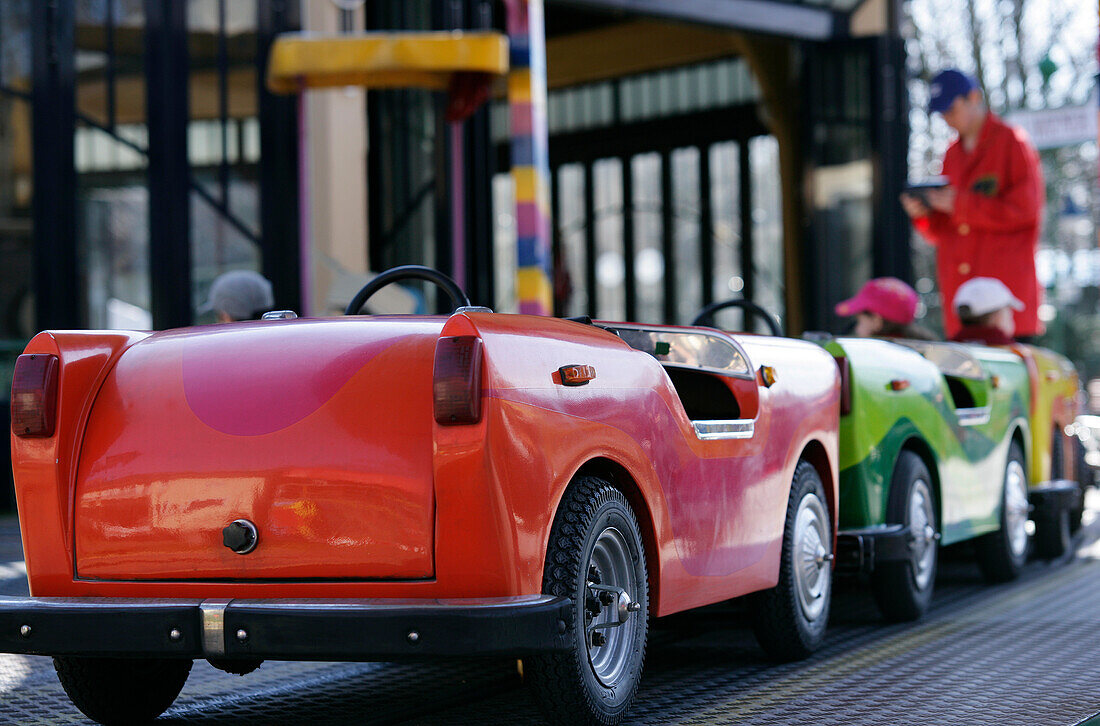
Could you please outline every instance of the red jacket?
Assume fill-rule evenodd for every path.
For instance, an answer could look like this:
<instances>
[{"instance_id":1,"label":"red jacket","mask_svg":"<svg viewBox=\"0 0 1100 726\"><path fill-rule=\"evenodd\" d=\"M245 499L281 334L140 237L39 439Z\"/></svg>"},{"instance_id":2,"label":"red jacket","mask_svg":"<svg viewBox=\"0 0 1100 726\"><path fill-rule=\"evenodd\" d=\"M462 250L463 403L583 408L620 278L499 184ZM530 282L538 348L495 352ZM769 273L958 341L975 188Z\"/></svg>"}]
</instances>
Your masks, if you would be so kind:
<instances>
[{"instance_id":1,"label":"red jacket","mask_svg":"<svg viewBox=\"0 0 1100 726\"><path fill-rule=\"evenodd\" d=\"M991 113L986 117L974 152L966 152L960 137L948 148L943 161L943 173L957 193L954 214L948 215L938 211L914 220L914 226L937 250L938 279L943 301L945 332L949 339L960 329L952 301L960 284L973 277L992 277L1001 280L1027 307L1014 315L1017 336L1037 335L1043 331L1038 316L1040 290L1035 271L1035 256L1045 196L1039 157L1023 132L1009 126Z\"/></svg>"},{"instance_id":2,"label":"red jacket","mask_svg":"<svg viewBox=\"0 0 1100 726\"><path fill-rule=\"evenodd\" d=\"M1001 329L990 326L964 325L949 339L954 342L975 343L993 346L999 346L1010 345L1016 342L1015 339L1005 334Z\"/></svg>"}]
</instances>

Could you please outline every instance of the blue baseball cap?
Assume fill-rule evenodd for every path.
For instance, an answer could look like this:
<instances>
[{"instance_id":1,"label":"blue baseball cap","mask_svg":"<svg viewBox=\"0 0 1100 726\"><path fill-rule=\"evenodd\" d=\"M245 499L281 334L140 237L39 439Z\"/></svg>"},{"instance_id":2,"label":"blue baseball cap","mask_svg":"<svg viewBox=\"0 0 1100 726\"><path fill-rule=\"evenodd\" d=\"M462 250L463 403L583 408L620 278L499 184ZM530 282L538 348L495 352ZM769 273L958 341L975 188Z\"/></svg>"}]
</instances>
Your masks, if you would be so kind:
<instances>
[{"instance_id":1,"label":"blue baseball cap","mask_svg":"<svg viewBox=\"0 0 1100 726\"><path fill-rule=\"evenodd\" d=\"M976 80L971 76L956 69L946 69L933 78L930 87L931 100L928 107L931 112L944 113L950 108L956 98L966 95L978 87Z\"/></svg>"}]
</instances>

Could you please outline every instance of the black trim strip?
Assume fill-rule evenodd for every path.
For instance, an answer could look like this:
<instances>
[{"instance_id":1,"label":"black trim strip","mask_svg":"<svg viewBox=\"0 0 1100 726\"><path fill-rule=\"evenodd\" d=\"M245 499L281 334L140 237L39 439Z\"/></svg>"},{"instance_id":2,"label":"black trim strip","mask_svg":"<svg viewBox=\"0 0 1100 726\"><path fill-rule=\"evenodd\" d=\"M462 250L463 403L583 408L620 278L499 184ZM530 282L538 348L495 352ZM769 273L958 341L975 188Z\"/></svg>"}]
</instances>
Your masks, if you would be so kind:
<instances>
[{"instance_id":1,"label":"black trim strip","mask_svg":"<svg viewBox=\"0 0 1100 726\"><path fill-rule=\"evenodd\" d=\"M392 599L305 600L254 600L214 601L222 618L207 618L224 632L224 653L211 653L203 642L203 600L96 598L0 598L0 652L41 655L103 656L207 657L363 661L462 655L516 656L568 650L567 621L573 616L571 603L563 597L533 596L522 598L491 598L474 600Z\"/></svg>"},{"instance_id":2,"label":"black trim strip","mask_svg":"<svg viewBox=\"0 0 1100 726\"><path fill-rule=\"evenodd\" d=\"M741 30L746 30L804 40L826 40L842 38L848 34L849 13L773 0L554 0L553 4L599 9L620 14L649 15Z\"/></svg>"}]
</instances>

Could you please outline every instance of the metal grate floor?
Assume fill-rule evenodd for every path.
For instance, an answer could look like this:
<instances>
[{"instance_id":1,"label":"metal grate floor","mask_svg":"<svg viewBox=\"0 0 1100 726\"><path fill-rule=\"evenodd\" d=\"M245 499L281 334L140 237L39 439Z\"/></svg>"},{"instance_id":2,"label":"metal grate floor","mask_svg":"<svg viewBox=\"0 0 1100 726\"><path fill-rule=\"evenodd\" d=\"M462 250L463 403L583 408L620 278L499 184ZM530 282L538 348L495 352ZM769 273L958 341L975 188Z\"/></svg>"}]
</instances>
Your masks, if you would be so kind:
<instances>
[{"instance_id":1,"label":"metal grate floor","mask_svg":"<svg viewBox=\"0 0 1100 726\"><path fill-rule=\"evenodd\" d=\"M839 583L826 646L810 660L780 666L765 661L734 603L658 620L654 631L641 690L629 724L845 725L857 724L1073 726L1100 712L1100 683L1095 670L1100 632L1100 496L1086 516L1094 520L1081 531L1076 557L1057 563L1031 562L1018 582L986 587L965 551L947 552L942 560L932 612L919 624L887 625L880 621L867 588L856 581ZM244 677L230 676L198 661L179 701L158 723L220 725L309 723L313 726L345 724L425 724L542 723L513 662L463 660L420 664L265 663L259 671ZM87 724L60 689L49 658L0 655L0 724ZM21 559L16 522L0 518L0 594L26 594L26 584L14 563Z\"/></svg>"}]
</instances>

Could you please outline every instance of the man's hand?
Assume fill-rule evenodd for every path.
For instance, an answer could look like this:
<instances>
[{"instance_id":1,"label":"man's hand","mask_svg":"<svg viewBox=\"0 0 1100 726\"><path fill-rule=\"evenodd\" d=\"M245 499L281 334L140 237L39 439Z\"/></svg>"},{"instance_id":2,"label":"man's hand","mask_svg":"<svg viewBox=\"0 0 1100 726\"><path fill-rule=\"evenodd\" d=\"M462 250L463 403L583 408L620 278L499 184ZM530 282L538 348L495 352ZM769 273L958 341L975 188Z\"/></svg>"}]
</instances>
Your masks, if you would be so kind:
<instances>
[{"instance_id":1,"label":"man's hand","mask_svg":"<svg viewBox=\"0 0 1100 726\"><path fill-rule=\"evenodd\" d=\"M900 197L900 201L905 211L911 219L915 219L929 215L929 207L918 197L911 194L903 193Z\"/></svg>"},{"instance_id":2,"label":"man's hand","mask_svg":"<svg viewBox=\"0 0 1100 726\"><path fill-rule=\"evenodd\" d=\"M952 187L948 186L941 189L929 189L927 192L928 203L931 208L949 215L954 213L956 194L956 190Z\"/></svg>"}]
</instances>

